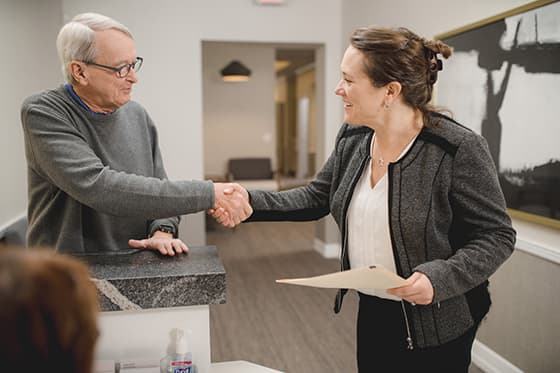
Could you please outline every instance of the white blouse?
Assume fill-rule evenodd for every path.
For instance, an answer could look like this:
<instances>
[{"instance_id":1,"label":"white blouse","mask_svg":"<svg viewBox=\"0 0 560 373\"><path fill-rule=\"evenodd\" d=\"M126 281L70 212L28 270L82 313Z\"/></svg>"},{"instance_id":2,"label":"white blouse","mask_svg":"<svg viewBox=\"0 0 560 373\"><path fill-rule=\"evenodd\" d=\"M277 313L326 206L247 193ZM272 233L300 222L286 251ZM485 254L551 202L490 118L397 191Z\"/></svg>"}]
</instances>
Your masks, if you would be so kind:
<instances>
[{"instance_id":1,"label":"white blouse","mask_svg":"<svg viewBox=\"0 0 560 373\"><path fill-rule=\"evenodd\" d=\"M389 229L388 190L388 178L386 172L372 189L370 185L372 161L371 157L369 162L356 185L348 210L348 248L350 265L352 269L366 267L372 265L380 265L395 273L396 269ZM373 289L358 289L363 293L387 299L400 301L400 298L387 294L385 290ZM415 136L397 159L399 159L407 152L414 142ZM370 155L374 140L373 136L370 147Z\"/></svg>"}]
</instances>

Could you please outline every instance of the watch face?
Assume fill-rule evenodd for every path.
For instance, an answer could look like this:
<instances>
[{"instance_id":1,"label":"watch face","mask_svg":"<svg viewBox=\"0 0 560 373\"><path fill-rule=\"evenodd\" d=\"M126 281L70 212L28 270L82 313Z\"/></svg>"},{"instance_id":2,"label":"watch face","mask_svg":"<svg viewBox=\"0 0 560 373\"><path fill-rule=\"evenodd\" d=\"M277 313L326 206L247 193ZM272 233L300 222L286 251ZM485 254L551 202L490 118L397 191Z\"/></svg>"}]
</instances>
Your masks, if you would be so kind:
<instances>
[{"instance_id":1,"label":"watch face","mask_svg":"<svg viewBox=\"0 0 560 373\"><path fill-rule=\"evenodd\" d=\"M168 233L174 234L174 228L172 226L166 225L160 225L158 229L159 230L163 232Z\"/></svg>"}]
</instances>

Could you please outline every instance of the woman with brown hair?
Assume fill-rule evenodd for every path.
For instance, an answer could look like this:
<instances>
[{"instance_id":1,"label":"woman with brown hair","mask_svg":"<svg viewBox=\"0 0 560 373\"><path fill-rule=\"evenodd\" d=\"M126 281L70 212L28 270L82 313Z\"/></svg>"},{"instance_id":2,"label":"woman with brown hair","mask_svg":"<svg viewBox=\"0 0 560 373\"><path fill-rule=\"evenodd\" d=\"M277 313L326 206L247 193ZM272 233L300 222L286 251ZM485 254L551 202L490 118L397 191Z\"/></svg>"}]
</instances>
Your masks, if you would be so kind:
<instances>
[{"instance_id":1,"label":"woman with brown hair","mask_svg":"<svg viewBox=\"0 0 560 373\"><path fill-rule=\"evenodd\" d=\"M0 248L0 331L0 372L43 371L62 373L91 373L93 368L94 347L98 336L97 317L99 309L97 291L91 280L87 267L75 259L57 254L51 251L43 251L8 248Z\"/></svg>"},{"instance_id":2,"label":"woman with brown hair","mask_svg":"<svg viewBox=\"0 0 560 373\"><path fill-rule=\"evenodd\" d=\"M438 112L429 104L438 73L443 67L438 55L448 58L452 50L440 41L427 40L404 28L394 29L370 27L355 30L341 63L342 77L334 92L342 98L344 106L344 123L338 134L334 151L313 181L306 186L282 192L249 191L254 212L248 221L297 220L314 220L331 213L341 232L341 270L380 264L407 279L408 285L386 291L361 288L357 330L357 357L359 372L467 372L471 359L471 349L477 328L490 306L487 278L512 254L515 236L486 141L480 136ZM340 289L335 302L335 313L340 310L346 289ZM224 213L217 211L213 214L220 221Z\"/></svg>"}]
</instances>

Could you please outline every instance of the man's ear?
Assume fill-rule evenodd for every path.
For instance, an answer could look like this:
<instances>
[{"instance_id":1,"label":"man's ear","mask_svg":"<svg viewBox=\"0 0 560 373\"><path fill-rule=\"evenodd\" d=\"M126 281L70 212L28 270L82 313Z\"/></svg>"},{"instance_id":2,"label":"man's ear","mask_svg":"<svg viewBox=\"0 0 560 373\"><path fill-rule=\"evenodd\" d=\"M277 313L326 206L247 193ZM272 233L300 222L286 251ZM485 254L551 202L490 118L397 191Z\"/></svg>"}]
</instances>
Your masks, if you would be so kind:
<instances>
[{"instance_id":1,"label":"man's ear","mask_svg":"<svg viewBox=\"0 0 560 373\"><path fill-rule=\"evenodd\" d=\"M85 66L82 62L76 61L72 61L69 66L71 74L76 82L81 85L87 85L89 76L87 70L86 72Z\"/></svg>"}]
</instances>

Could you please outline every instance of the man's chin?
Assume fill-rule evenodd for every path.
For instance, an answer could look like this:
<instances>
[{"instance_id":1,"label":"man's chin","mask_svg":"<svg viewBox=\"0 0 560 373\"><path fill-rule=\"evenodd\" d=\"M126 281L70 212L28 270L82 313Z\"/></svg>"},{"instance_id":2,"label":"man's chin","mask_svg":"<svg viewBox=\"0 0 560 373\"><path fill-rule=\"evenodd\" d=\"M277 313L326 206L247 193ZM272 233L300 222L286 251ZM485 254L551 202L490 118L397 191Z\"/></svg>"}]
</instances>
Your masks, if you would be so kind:
<instances>
[{"instance_id":1,"label":"man's chin","mask_svg":"<svg viewBox=\"0 0 560 373\"><path fill-rule=\"evenodd\" d=\"M125 105L129 102L130 102L131 98L129 95L128 97L124 98L118 102L117 103L118 107L116 108L119 108Z\"/></svg>"}]
</instances>

